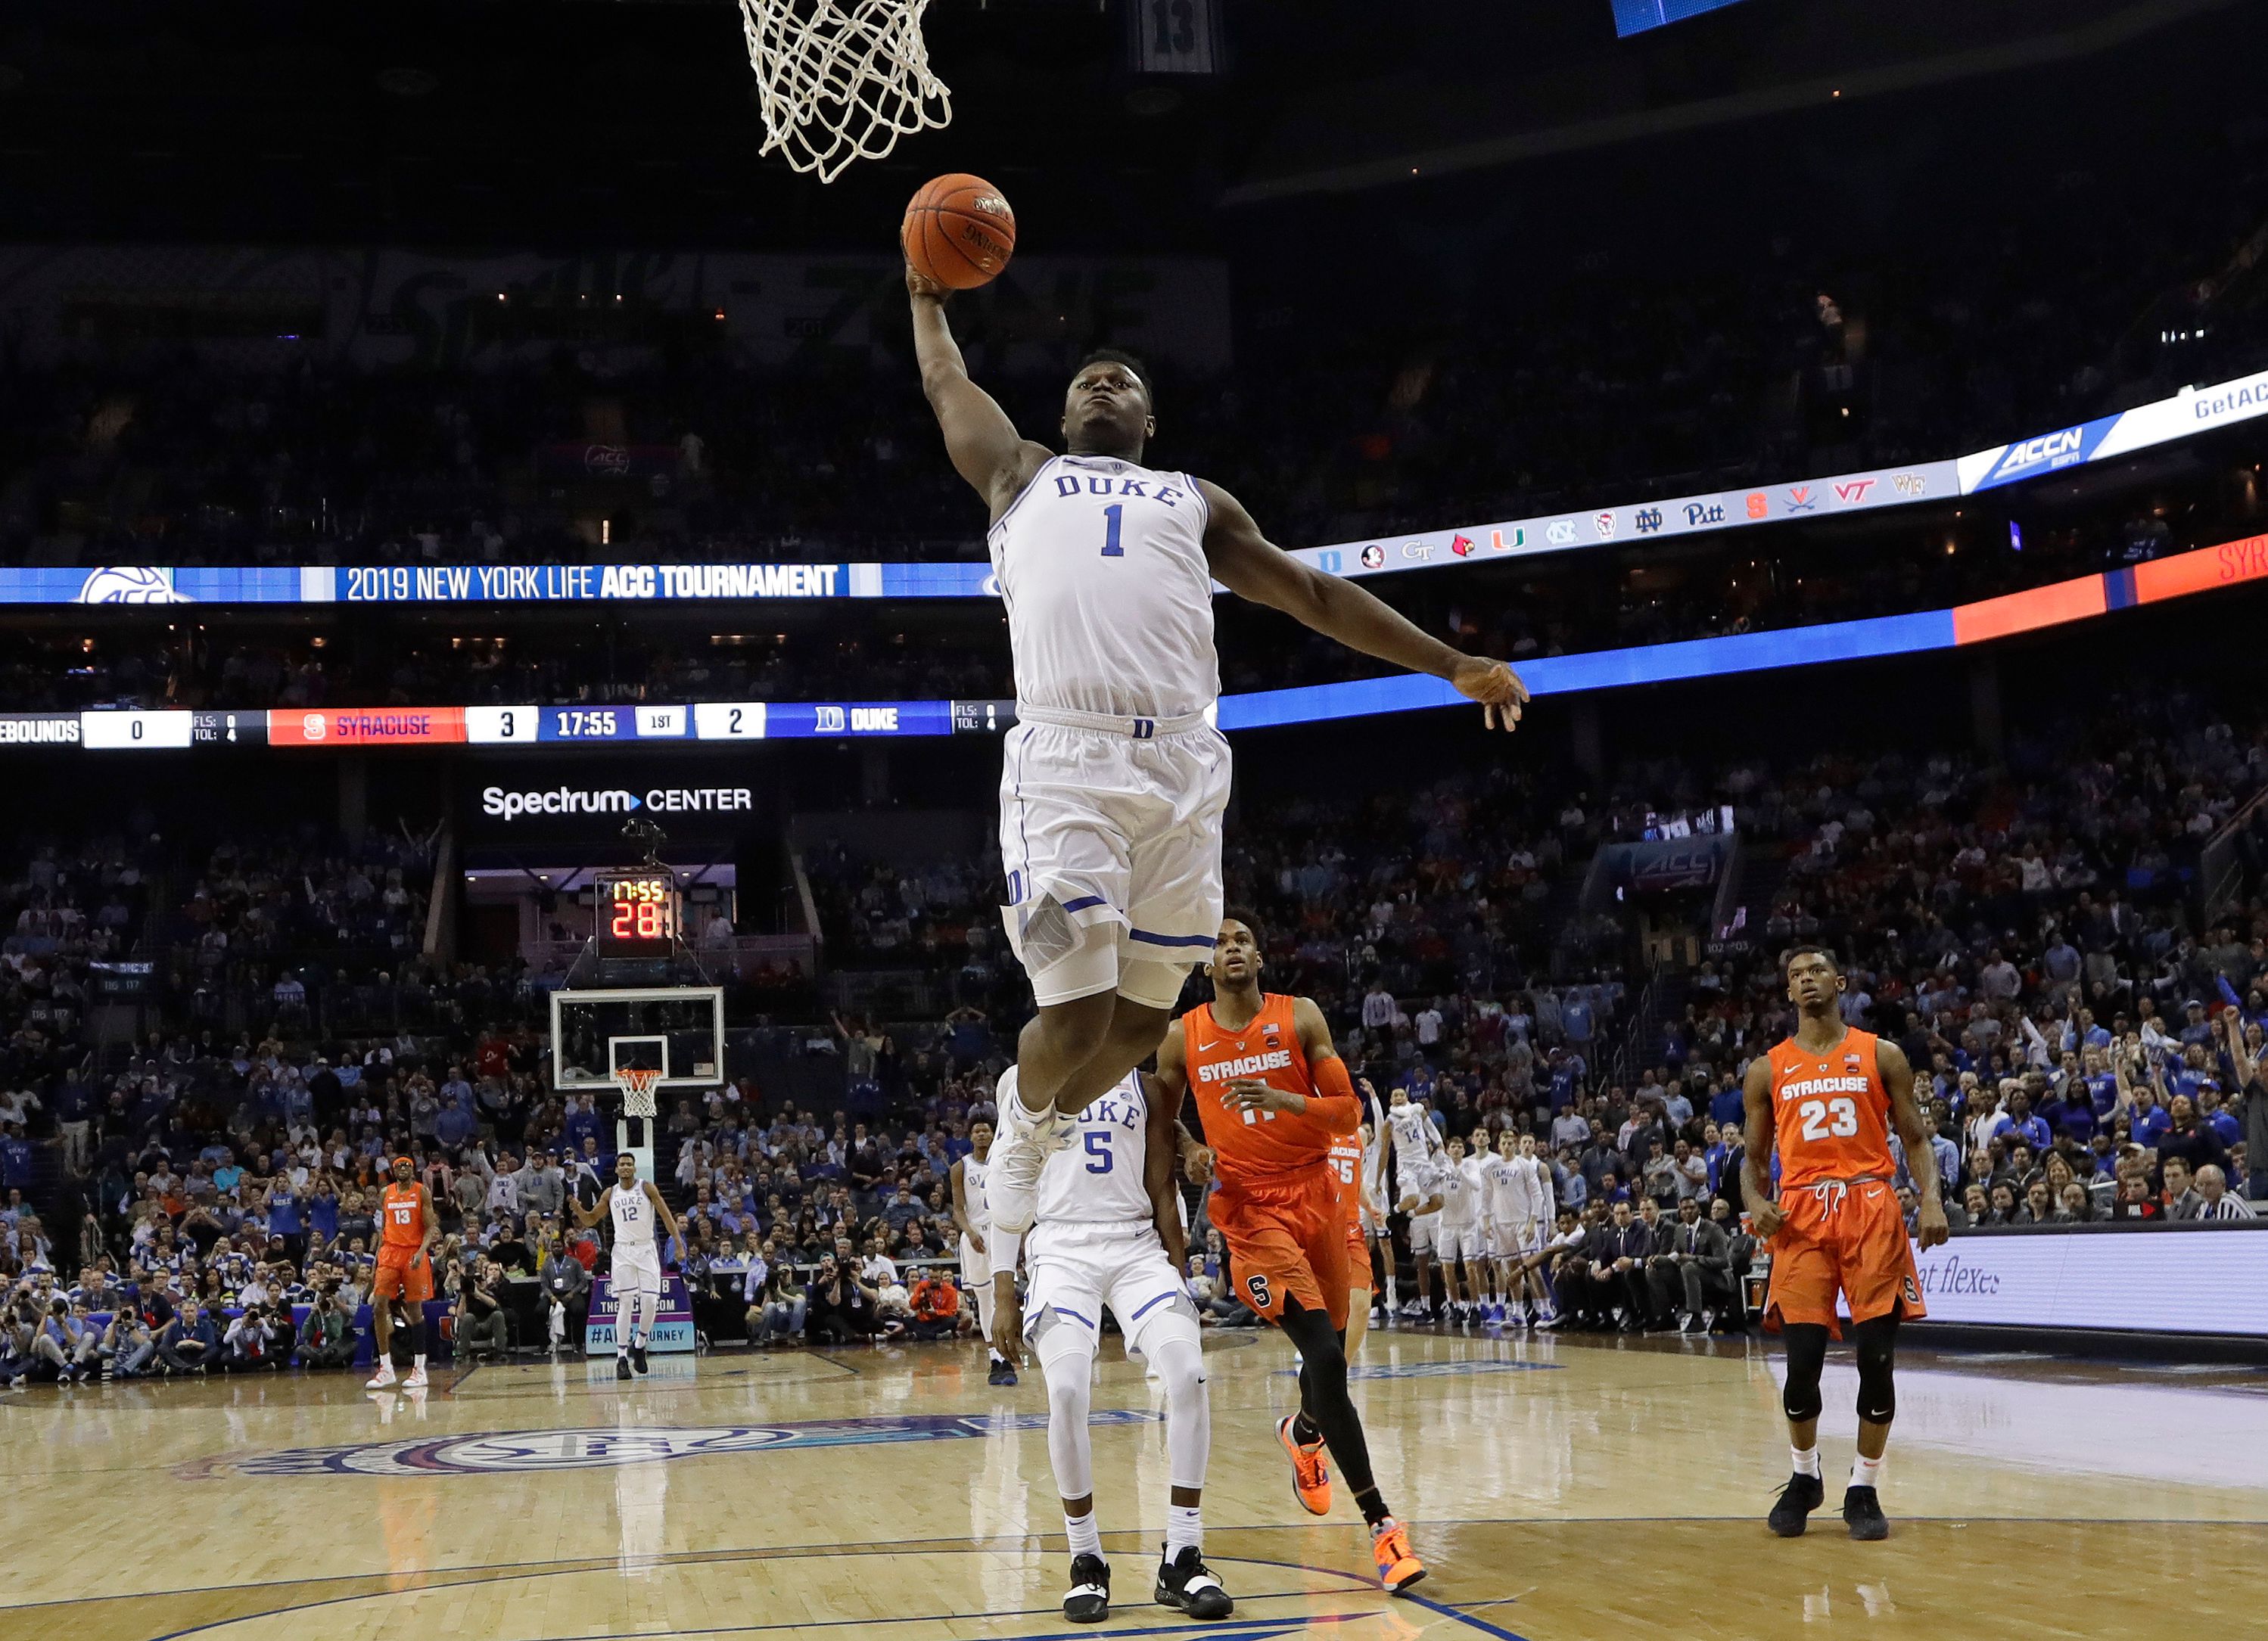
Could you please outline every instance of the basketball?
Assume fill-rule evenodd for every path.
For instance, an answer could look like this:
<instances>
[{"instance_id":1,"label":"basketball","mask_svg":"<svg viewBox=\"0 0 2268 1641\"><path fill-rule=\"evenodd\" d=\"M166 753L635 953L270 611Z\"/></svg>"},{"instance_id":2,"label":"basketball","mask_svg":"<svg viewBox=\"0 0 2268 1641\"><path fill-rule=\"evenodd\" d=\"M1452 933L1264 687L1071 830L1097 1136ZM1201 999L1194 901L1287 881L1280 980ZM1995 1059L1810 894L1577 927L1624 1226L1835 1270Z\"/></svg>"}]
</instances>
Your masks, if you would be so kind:
<instances>
[{"instance_id":1,"label":"basketball","mask_svg":"<svg viewBox=\"0 0 2268 1641\"><path fill-rule=\"evenodd\" d=\"M918 273L951 290L978 288L1001 274L1013 252L1016 231L1013 212L999 190L980 178L966 173L950 173L936 178L918 190L910 202L902 225L902 243L907 261Z\"/></svg>"}]
</instances>

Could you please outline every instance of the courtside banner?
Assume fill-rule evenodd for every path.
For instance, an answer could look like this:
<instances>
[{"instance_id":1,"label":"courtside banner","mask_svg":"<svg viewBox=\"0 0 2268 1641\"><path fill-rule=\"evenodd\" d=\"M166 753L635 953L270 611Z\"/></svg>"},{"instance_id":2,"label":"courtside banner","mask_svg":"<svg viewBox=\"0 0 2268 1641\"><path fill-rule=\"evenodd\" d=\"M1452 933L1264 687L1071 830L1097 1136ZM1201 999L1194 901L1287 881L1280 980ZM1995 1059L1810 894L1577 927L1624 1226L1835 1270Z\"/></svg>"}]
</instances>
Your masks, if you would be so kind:
<instances>
[{"instance_id":1,"label":"courtside banner","mask_svg":"<svg viewBox=\"0 0 2268 1641\"><path fill-rule=\"evenodd\" d=\"M653 1354L695 1351L696 1330L688 1290L680 1274L666 1270L659 1306L646 1348ZM590 1297L584 1343L586 1355L608 1354L615 1350L614 1297L609 1277L595 1277Z\"/></svg>"},{"instance_id":2,"label":"courtside banner","mask_svg":"<svg viewBox=\"0 0 2268 1641\"><path fill-rule=\"evenodd\" d=\"M2239 1223L2188 1228L1996 1233L1958 1235L1939 1247L1914 1250L1929 1321L1949 1323L2268 1336L2268 1226Z\"/></svg>"}]
</instances>

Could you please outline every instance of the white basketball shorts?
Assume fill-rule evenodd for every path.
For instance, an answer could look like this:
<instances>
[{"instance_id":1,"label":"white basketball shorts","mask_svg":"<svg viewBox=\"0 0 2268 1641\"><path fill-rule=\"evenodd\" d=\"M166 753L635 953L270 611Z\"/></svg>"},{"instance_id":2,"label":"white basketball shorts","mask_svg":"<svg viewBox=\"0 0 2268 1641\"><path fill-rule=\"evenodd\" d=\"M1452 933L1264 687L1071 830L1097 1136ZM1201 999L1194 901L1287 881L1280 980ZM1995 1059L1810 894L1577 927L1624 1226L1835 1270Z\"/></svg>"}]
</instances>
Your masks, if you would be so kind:
<instances>
[{"instance_id":1,"label":"white basketball shorts","mask_svg":"<svg viewBox=\"0 0 2268 1641\"><path fill-rule=\"evenodd\" d=\"M642 1247L617 1247L614 1253L609 1283L615 1291L634 1291L659 1294L663 1291L662 1271L658 1250L651 1244Z\"/></svg>"},{"instance_id":2,"label":"white basketball shorts","mask_svg":"<svg viewBox=\"0 0 2268 1641\"><path fill-rule=\"evenodd\" d=\"M1411 1252L1431 1254L1435 1250L1440 1226L1440 1216L1437 1211L1430 1213L1411 1216L1409 1221L1409 1240Z\"/></svg>"},{"instance_id":3,"label":"white basketball shorts","mask_svg":"<svg viewBox=\"0 0 2268 1641\"><path fill-rule=\"evenodd\" d=\"M1441 1225L1437 1233L1437 1257L1445 1264L1460 1262L1476 1262L1486 1257L1484 1238L1480 1225L1476 1222L1459 1225Z\"/></svg>"},{"instance_id":4,"label":"white basketball shorts","mask_svg":"<svg viewBox=\"0 0 2268 1641\"><path fill-rule=\"evenodd\" d=\"M976 1251L969 1240L963 1235L959 1247L959 1267L962 1286L966 1289L983 1289L985 1299L990 1298L990 1269L988 1255Z\"/></svg>"},{"instance_id":5,"label":"white basketball shorts","mask_svg":"<svg viewBox=\"0 0 2268 1641\"><path fill-rule=\"evenodd\" d=\"M1116 1319L1130 1355L1146 1355L1151 1345L1167 1334L1180 1331L1194 1341L1200 1336L1196 1309L1152 1225L1130 1222L1107 1224L1061 1223L1037 1226L1025 1245L1029 1286L1024 1311L1024 1334L1044 1362L1082 1348L1090 1355L1099 1347L1103 1306Z\"/></svg>"},{"instance_id":6,"label":"white basketball shorts","mask_svg":"<svg viewBox=\"0 0 2268 1641\"><path fill-rule=\"evenodd\" d=\"M1001 849L1010 901L1002 912L1010 944L1032 980L1036 1001L1045 1005L1112 990L1154 1008L1171 1009L1191 964L1210 959L1223 910L1221 826L1231 788L1231 754L1226 740L1198 715L1175 719L1116 718L1020 708L1020 720L1005 740L1001 789Z\"/></svg>"}]
</instances>

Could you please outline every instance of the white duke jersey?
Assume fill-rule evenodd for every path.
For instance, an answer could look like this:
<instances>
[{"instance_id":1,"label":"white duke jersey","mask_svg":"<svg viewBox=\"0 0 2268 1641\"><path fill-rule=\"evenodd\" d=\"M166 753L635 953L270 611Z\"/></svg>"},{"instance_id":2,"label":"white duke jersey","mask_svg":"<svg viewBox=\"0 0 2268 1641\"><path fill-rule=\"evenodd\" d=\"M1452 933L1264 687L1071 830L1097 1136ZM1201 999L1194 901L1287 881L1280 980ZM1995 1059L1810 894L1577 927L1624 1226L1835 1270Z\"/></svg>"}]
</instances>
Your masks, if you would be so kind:
<instances>
[{"instance_id":1,"label":"white duke jersey","mask_svg":"<svg viewBox=\"0 0 2268 1641\"><path fill-rule=\"evenodd\" d=\"M1078 1115L1067 1144L1048 1158L1037 1185L1036 1225L1152 1224L1152 1206L1145 1184L1148 1105L1137 1071L1099 1096Z\"/></svg>"},{"instance_id":2,"label":"white duke jersey","mask_svg":"<svg viewBox=\"0 0 2268 1641\"><path fill-rule=\"evenodd\" d=\"M961 1159L963 1192L967 1218L981 1233L990 1232L989 1210L985 1196L985 1183L988 1164L971 1152L964 1154Z\"/></svg>"},{"instance_id":3,"label":"white duke jersey","mask_svg":"<svg viewBox=\"0 0 2268 1641\"><path fill-rule=\"evenodd\" d=\"M1549 1226L1556 1218L1555 1184L1550 1167L1542 1157L1521 1155L1513 1160L1521 1188L1514 1201L1524 1196L1526 1203L1511 1216L1515 1220L1528 1220Z\"/></svg>"},{"instance_id":4,"label":"white duke jersey","mask_svg":"<svg viewBox=\"0 0 2268 1641\"><path fill-rule=\"evenodd\" d=\"M1469 1157L1455 1162L1445 1158L1440 1160L1437 1188L1442 1199L1440 1216L1444 1228L1467 1227L1478 1223L1484 1187L1478 1159Z\"/></svg>"},{"instance_id":5,"label":"white duke jersey","mask_svg":"<svg viewBox=\"0 0 2268 1641\"><path fill-rule=\"evenodd\" d=\"M1048 460L989 532L989 554L1008 615L1016 696L1023 707L1122 717L1171 718L1204 711L1219 695L1211 578L1202 543L1210 510L1189 477L1102 456L1061 455Z\"/></svg>"},{"instance_id":6,"label":"white duke jersey","mask_svg":"<svg viewBox=\"0 0 2268 1641\"><path fill-rule=\"evenodd\" d=\"M613 1188L610 1203L615 1248L650 1249L655 1245L654 1211L640 1183L626 1188L618 1183Z\"/></svg>"}]
</instances>

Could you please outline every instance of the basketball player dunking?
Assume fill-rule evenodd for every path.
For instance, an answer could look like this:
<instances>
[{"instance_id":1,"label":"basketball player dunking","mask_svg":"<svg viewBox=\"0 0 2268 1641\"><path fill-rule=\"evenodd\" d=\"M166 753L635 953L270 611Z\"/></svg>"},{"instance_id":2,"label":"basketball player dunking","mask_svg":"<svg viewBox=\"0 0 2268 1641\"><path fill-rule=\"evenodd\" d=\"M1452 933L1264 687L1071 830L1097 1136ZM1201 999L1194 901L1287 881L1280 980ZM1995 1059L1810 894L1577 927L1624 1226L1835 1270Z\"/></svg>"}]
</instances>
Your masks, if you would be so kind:
<instances>
[{"instance_id":1,"label":"basketball player dunking","mask_svg":"<svg viewBox=\"0 0 2268 1641\"><path fill-rule=\"evenodd\" d=\"M415 1341L412 1372L401 1382L405 1389L416 1390L427 1386L423 1304L435 1296L431 1252L440 1233L429 1189L416 1179L416 1164L409 1156L397 1156L392 1164L393 1179L381 1195L379 1244L371 1292L376 1372L367 1384L373 1390L388 1388L397 1381L390 1350L393 1328L392 1305L401 1303Z\"/></svg>"},{"instance_id":2,"label":"basketball player dunking","mask_svg":"<svg viewBox=\"0 0 2268 1641\"><path fill-rule=\"evenodd\" d=\"M1914 1097L1912 1069L1897 1045L1844 1024L1838 1005L1846 982L1833 955L1816 946L1802 946L1786 959L1787 993L1800 1017L1794 1034L1749 1066L1745 1081L1744 1198L1772 1258L1764 1322L1785 1335L1787 1364L1784 1401L1794 1469L1769 1516L1770 1527L1780 1536L1800 1536L1824 1496L1816 1439L1822 1371L1829 1338L1840 1336L1836 1299L1839 1289L1851 1314L1859 1376L1857 1452L1842 1511L1852 1538L1880 1541L1889 1534L1876 1487L1895 1408L1893 1353L1898 1319L1926 1315L1914 1260L1893 1182L1896 1168L1888 1135L1894 1121L1921 1193L1917 1233L1925 1247L1943 1243L1948 1233L1928 1130ZM1765 1170L1776 1145L1781 1171L1778 1197L1772 1196Z\"/></svg>"},{"instance_id":3,"label":"basketball player dunking","mask_svg":"<svg viewBox=\"0 0 2268 1641\"><path fill-rule=\"evenodd\" d=\"M1013 1363L1001 1353L995 1342L995 1306L991 1299L989 1225L985 1191L988 1162L995 1130L980 1118L969 1125L970 1151L953 1163L948 1171L951 1214L959 1232L959 1259L962 1289L975 1311L988 1352L988 1384L1013 1387L1019 1382Z\"/></svg>"},{"instance_id":4,"label":"basketball player dunking","mask_svg":"<svg viewBox=\"0 0 2268 1641\"><path fill-rule=\"evenodd\" d=\"M1401 1594L1425 1576L1404 1529L1381 1498L1371 1468L1366 1435L1348 1389L1348 1362L1343 1343L1350 1306L1348 1218L1331 1152L1334 1138L1358 1131L1361 1106L1319 1007L1307 998L1262 992L1259 939L1250 918L1233 914L1220 924L1211 966L1214 1000L1187 1013L1168 1030L1158 1051L1156 1082L1177 1109L1184 1093L1194 1092L1205 1144L1189 1158L1192 1177L1216 1176L1210 1216L1227 1247L1239 1297L1253 1312L1280 1328L1300 1352L1300 1411L1279 1422L1277 1432L1292 1464L1295 1497L1313 1514L1327 1514L1332 1497L1324 1450L1336 1460L1370 1528L1377 1571L1386 1590Z\"/></svg>"},{"instance_id":5,"label":"basketball player dunking","mask_svg":"<svg viewBox=\"0 0 2268 1641\"><path fill-rule=\"evenodd\" d=\"M652 1183L637 1179L636 1155L626 1150L616 1157L616 1178L587 1214L578 1203L572 1207L578 1224L587 1229L611 1217L614 1234L609 1281L614 1303L617 1380L626 1380L648 1371L647 1344L659 1308L663 1288L662 1265L655 1233L658 1225L671 1240L680 1240L680 1229L672 1211Z\"/></svg>"},{"instance_id":6,"label":"basketball player dunking","mask_svg":"<svg viewBox=\"0 0 2268 1641\"><path fill-rule=\"evenodd\" d=\"M983 496L990 511L989 552L1007 615L1019 714L1004 747L1001 833L1008 940L1033 982L1038 1009L997 1093L1000 1122L987 1184L992 1225L1016 1232L1031 1226L1039 1173L1080 1111L1156 1050L1189 966L1210 951L1222 909L1221 820L1230 792L1230 749L1206 718L1219 692L1211 587L1215 580L1365 654L1444 680L1484 707L1485 722L1512 729L1528 694L1507 666L1460 652L1428 636L1351 581L1317 572L1270 543L1236 498L1208 482L1140 465L1155 425L1150 382L1135 360L1108 350L1088 357L1069 384L1060 425L1066 454L1024 438L994 400L971 381L944 314L945 290L908 267L914 339L923 381L956 471Z\"/></svg>"}]
</instances>

